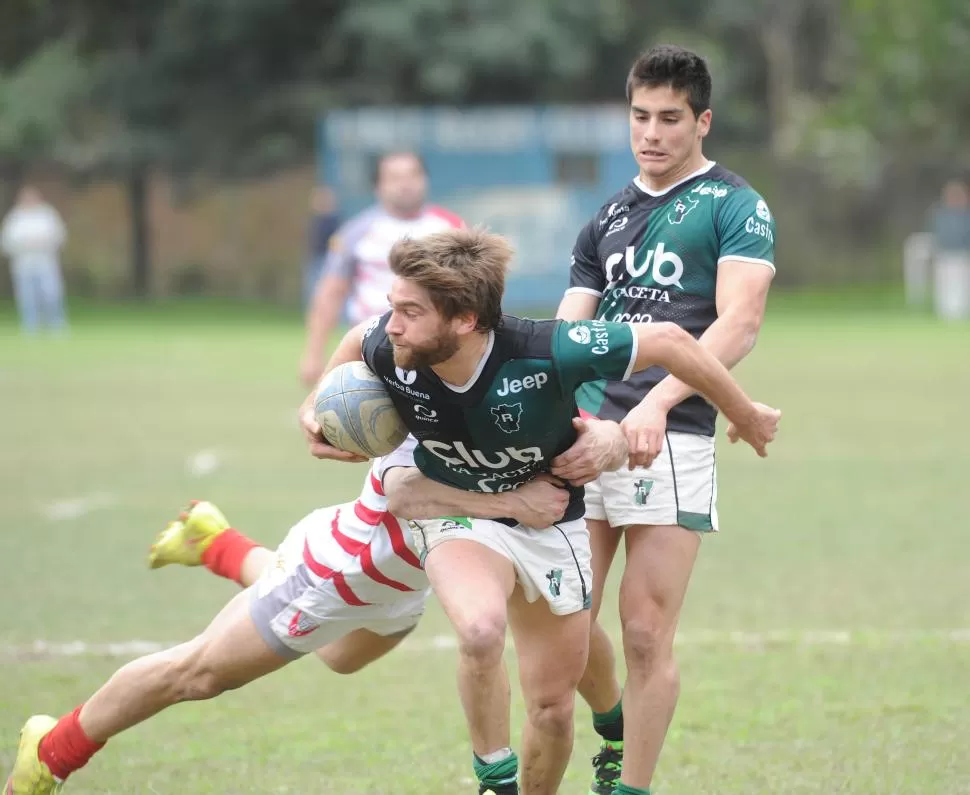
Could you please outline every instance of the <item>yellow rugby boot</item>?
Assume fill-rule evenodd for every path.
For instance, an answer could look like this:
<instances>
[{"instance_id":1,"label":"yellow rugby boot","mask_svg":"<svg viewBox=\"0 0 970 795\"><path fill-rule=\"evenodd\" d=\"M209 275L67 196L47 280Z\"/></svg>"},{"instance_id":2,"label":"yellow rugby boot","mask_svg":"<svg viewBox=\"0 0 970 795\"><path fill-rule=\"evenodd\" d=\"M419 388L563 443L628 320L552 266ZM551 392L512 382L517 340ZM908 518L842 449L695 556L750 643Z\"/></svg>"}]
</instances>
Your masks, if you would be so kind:
<instances>
[{"instance_id":1,"label":"yellow rugby boot","mask_svg":"<svg viewBox=\"0 0 970 795\"><path fill-rule=\"evenodd\" d=\"M41 739L51 731L58 722L56 718L44 715L37 715L30 718L21 730L19 747L13 768L3 790L3 795L50 795L59 791L62 784L52 774L45 763L39 759L38 750Z\"/></svg>"},{"instance_id":2,"label":"yellow rugby boot","mask_svg":"<svg viewBox=\"0 0 970 795\"><path fill-rule=\"evenodd\" d=\"M198 566L202 564L202 557L215 538L230 526L221 511L214 504L204 501L193 501L188 511L181 514L178 520L170 523L157 537L151 548L148 561L150 569L155 569L172 564L187 566Z\"/></svg>"}]
</instances>

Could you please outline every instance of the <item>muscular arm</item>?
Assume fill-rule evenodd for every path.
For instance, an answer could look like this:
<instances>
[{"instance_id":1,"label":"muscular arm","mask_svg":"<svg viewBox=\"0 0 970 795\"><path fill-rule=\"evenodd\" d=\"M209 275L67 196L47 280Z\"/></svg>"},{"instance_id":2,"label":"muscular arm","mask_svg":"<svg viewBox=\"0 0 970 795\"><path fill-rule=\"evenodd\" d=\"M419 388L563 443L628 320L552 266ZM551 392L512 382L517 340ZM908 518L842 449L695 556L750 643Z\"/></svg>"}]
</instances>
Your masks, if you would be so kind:
<instances>
[{"instance_id":1,"label":"muscular arm","mask_svg":"<svg viewBox=\"0 0 970 795\"><path fill-rule=\"evenodd\" d=\"M324 370L324 376L337 366L354 361L363 361L362 346L365 330L374 321L370 319L358 324L346 332L331 356Z\"/></svg>"},{"instance_id":2,"label":"muscular arm","mask_svg":"<svg viewBox=\"0 0 970 795\"><path fill-rule=\"evenodd\" d=\"M600 297L591 293L579 292L571 292L564 295L556 314L556 318L568 321L587 320L594 319L600 301Z\"/></svg>"},{"instance_id":3,"label":"muscular arm","mask_svg":"<svg viewBox=\"0 0 970 795\"><path fill-rule=\"evenodd\" d=\"M716 292L718 318L699 339L700 344L730 370L754 348L763 318L768 291L774 272L763 264L727 259L719 265ZM683 381L669 374L652 389L649 398L666 412L697 391Z\"/></svg>"},{"instance_id":4,"label":"muscular arm","mask_svg":"<svg viewBox=\"0 0 970 795\"><path fill-rule=\"evenodd\" d=\"M689 333L670 321L650 324L633 324L637 342L636 358L632 367L633 373L655 365L662 366L675 376L684 380L692 390L702 393L733 422L742 424L748 421L755 410L754 405L718 359L691 337Z\"/></svg>"},{"instance_id":5,"label":"muscular arm","mask_svg":"<svg viewBox=\"0 0 970 795\"><path fill-rule=\"evenodd\" d=\"M346 333L330 358L320 377L301 406L300 415L312 408L316 393L320 383L332 369L343 364L354 361L363 361L361 350L364 332L370 321L365 321L352 328Z\"/></svg>"},{"instance_id":6,"label":"muscular arm","mask_svg":"<svg viewBox=\"0 0 970 795\"><path fill-rule=\"evenodd\" d=\"M339 274L331 273L324 275L317 285L307 313L305 346L300 365L301 379L307 387L317 381L324 370L322 361L330 336L340 319L341 312L351 288L351 279Z\"/></svg>"},{"instance_id":7,"label":"muscular arm","mask_svg":"<svg viewBox=\"0 0 970 795\"><path fill-rule=\"evenodd\" d=\"M329 337L339 321L341 312L351 288L351 280L340 274L326 274L317 285L307 316L306 329L305 356L317 360L321 359Z\"/></svg>"},{"instance_id":8,"label":"muscular arm","mask_svg":"<svg viewBox=\"0 0 970 795\"><path fill-rule=\"evenodd\" d=\"M335 231L330 237L329 250L324 261L322 275L315 289L306 317L306 336L303 356L301 362L301 376L308 387L318 380L323 369L323 358L330 336L340 320L342 310L352 289L357 267L355 251L361 235L369 226L368 216L364 214L355 217Z\"/></svg>"},{"instance_id":9,"label":"muscular arm","mask_svg":"<svg viewBox=\"0 0 970 795\"><path fill-rule=\"evenodd\" d=\"M487 493L470 492L433 481L425 476L415 467L395 467L385 474L383 484L388 501L388 510L396 516L406 519L423 519L450 516L466 516L484 519L495 519L513 516L517 508L515 492Z\"/></svg>"}]
</instances>

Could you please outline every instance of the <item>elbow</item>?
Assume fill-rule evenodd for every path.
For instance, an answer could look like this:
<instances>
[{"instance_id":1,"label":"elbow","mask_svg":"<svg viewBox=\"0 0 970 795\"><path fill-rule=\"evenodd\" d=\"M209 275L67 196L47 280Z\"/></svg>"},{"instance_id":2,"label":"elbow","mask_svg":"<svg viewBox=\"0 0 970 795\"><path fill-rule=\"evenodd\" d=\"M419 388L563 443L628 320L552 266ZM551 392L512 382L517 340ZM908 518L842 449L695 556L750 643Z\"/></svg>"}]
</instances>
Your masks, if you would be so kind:
<instances>
[{"instance_id":1,"label":"elbow","mask_svg":"<svg viewBox=\"0 0 970 795\"><path fill-rule=\"evenodd\" d=\"M335 274L325 274L321 280L318 293L328 298L345 294L349 291L350 284L349 280L342 276Z\"/></svg>"},{"instance_id":2,"label":"elbow","mask_svg":"<svg viewBox=\"0 0 970 795\"><path fill-rule=\"evenodd\" d=\"M414 488L414 482L411 476L405 474L384 483L388 512L399 518L408 520L418 518L415 514L416 506L416 501L413 496Z\"/></svg>"},{"instance_id":3,"label":"elbow","mask_svg":"<svg viewBox=\"0 0 970 795\"><path fill-rule=\"evenodd\" d=\"M409 520L414 518L412 502L404 489L396 490L386 493L388 512L399 518Z\"/></svg>"},{"instance_id":4,"label":"elbow","mask_svg":"<svg viewBox=\"0 0 970 795\"><path fill-rule=\"evenodd\" d=\"M696 342L690 334L676 323L665 321L648 324L650 345L646 346L649 352L647 365L652 364L658 365L670 372L681 369L684 356Z\"/></svg>"},{"instance_id":5,"label":"elbow","mask_svg":"<svg viewBox=\"0 0 970 795\"><path fill-rule=\"evenodd\" d=\"M752 351L756 345L762 323L763 317L763 313L757 313L744 316L737 319L734 324L735 334L736 338L741 341L742 350L740 355L745 356Z\"/></svg>"},{"instance_id":6,"label":"elbow","mask_svg":"<svg viewBox=\"0 0 970 795\"><path fill-rule=\"evenodd\" d=\"M689 333L675 322L665 321L663 322L651 324L650 328L654 329L654 336L659 346L665 351L671 351L681 348L685 345L689 345L693 338Z\"/></svg>"},{"instance_id":7,"label":"elbow","mask_svg":"<svg viewBox=\"0 0 970 795\"><path fill-rule=\"evenodd\" d=\"M348 295L350 288L349 280L333 274L323 276L315 289L313 297L313 307L317 312L331 308L339 303L342 307L342 301Z\"/></svg>"}]
</instances>

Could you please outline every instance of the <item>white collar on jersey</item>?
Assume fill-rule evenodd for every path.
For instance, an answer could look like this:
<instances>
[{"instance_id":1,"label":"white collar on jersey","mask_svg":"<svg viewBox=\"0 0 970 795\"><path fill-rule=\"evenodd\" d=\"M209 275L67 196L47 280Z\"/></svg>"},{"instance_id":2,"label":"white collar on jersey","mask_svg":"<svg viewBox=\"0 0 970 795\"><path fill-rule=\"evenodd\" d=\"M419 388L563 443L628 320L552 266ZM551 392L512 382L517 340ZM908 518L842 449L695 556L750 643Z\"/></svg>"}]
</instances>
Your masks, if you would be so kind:
<instances>
[{"instance_id":1,"label":"white collar on jersey","mask_svg":"<svg viewBox=\"0 0 970 795\"><path fill-rule=\"evenodd\" d=\"M633 181L637 188L648 195L656 197L662 196L680 185L696 177L708 172L716 165L716 161L707 161L706 164L696 171L692 173L670 186L660 191L655 191L647 187L641 180L639 176L635 177Z\"/></svg>"},{"instance_id":2,"label":"white collar on jersey","mask_svg":"<svg viewBox=\"0 0 970 795\"><path fill-rule=\"evenodd\" d=\"M464 384L459 386L448 383L440 379L441 383L450 390L456 393L466 393L475 385L481 374L489 358L493 348L495 336L494 331L490 331L485 350L474 372L468 381Z\"/></svg>"}]
</instances>

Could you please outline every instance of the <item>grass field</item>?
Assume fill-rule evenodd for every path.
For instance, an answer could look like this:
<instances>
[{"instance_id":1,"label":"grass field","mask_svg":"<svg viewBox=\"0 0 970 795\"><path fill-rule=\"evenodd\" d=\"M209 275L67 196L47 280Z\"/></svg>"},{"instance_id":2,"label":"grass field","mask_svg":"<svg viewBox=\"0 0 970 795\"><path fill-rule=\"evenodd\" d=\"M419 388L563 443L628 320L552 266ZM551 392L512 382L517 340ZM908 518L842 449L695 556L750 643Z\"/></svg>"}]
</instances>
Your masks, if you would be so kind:
<instances>
[{"instance_id":1,"label":"grass field","mask_svg":"<svg viewBox=\"0 0 970 795\"><path fill-rule=\"evenodd\" d=\"M966 550L970 434L965 417L970 386L970 327L945 326L883 306L774 298L758 350L738 371L753 396L784 408L783 432L766 461L724 443L720 457L722 535L705 540L678 639L684 686L681 701L655 784L659 794L970 793L970 557ZM204 496L222 505L237 526L268 544L277 544L292 523L314 507L354 496L364 469L318 462L305 455L293 412L302 396L295 374L302 333L298 318L278 311L201 305L83 311L67 339L22 339L8 310L0 316L0 577L0 768L10 766L21 722L33 712L63 713L77 705L125 660L96 645L137 640L173 643L198 632L234 590L202 570L147 571L143 559L152 535L190 498ZM470 754L453 682L455 651L433 643L448 627L434 605L416 634L396 653L354 677L341 679L311 659L214 702L182 705L114 740L65 787L69 793L471 793ZM562 792L585 793L594 739L585 709L579 707L576 751ZM61 647L36 648L35 642L85 642L72 657ZM606 608L605 624L618 637L615 609Z\"/></svg>"}]
</instances>

